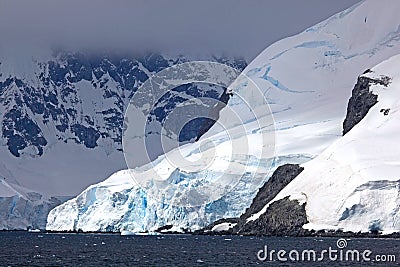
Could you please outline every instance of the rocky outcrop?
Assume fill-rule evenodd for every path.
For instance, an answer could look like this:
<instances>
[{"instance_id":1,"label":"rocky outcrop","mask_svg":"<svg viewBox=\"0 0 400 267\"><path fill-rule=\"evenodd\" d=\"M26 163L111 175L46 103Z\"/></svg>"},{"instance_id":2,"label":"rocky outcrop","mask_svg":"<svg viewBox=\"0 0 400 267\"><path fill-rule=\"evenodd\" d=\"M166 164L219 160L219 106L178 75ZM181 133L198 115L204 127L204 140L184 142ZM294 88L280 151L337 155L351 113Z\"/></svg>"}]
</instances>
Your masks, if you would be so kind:
<instances>
[{"instance_id":1,"label":"rocky outcrop","mask_svg":"<svg viewBox=\"0 0 400 267\"><path fill-rule=\"evenodd\" d=\"M370 90L371 84L378 84L386 86L390 83L390 78L385 76L384 76L379 79L373 79L363 76L359 76L357 82L352 91L352 95L350 99L348 104L346 117L343 123L343 136L348 132L366 116L371 107L375 105L378 101L378 96L374 94ZM363 73L371 72L368 70Z\"/></svg>"},{"instance_id":2,"label":"rocky outcrop","mask_svg":"<svg viewBox=\"0 0 400 267\"><path fill-rule=\"evenodd\" d=\"M298 175L305 169L297 164L286 164L277 168L271 177L259 190L251 205L240 218L243 220L258 212L269 202L287 185Z\"/></svg>"},{"instance_id":3,"label":"rocky outcrop","mask_svg":"<svg viewBox=\"0 0 400 267\"><path fill-rule=\"evenodd\" d=\"M231 234L254 235L300 235L303 231L302 226L307 222L307 218L305 210L305 203L301 205L296 201L292 201L287 198L274 202L268 207L266 212L257 219L253 221L247 222L248 218L252 215L260 211L286 186L305 169L297 164L286 164L277 168L270 179L259 190L251 205L240 218L234 219L224 219L217 221L196 233L210 233L211 229L216 225L225 222L233 222L237 224L231 229L218 234Z\"/></svg>"},{"instance_id":4,"label":"rocky outcrop","mask_svg":"<svg viewBox=\"0 0 400 267\"><path fill-rule=\"evenodd\" d=\"M203 118L204 120L197 134L196 140L194 141L198 141L215 123L219 118L220 111L226 106L230 98L231 94L227 92L226 88L218 100L219 101L215 101L216 103L213 108L210 109L209 113L207 118Z\"/></svg>"},{"instance_id":5,"label":"rocky outcrop","mask_svg":"<svg viewBox=\"0 0 400 267\"><path fill-rule=\"evenodd\" d=\"M305 169L297 164L286 164L277 168L269 180L259 190L251 205L241 217L238 223L233 229L233 233L248 235L280 235L295 234L300 230L302 225L307 221L304 207L305 205L300 206L297 201L291 201L288 199L283 199L275 202L270 205L265 213L260 216L256 221L247 222L247 220L250 216L260 211L285 187Z\"/></svg>"},{"instance_id":6,"label":"rocky outcrop","mask_svg":"<svg viewBox=\"0 0 400 267\"><path fill-rule=\"evenodd\" d=\"M305 207L306 203L304 203L301 206L297 200L289 200L289 196L282 199L274 202L273 202L259 218L253 221L250 221L242 225L240 229L237 230L236 234L247 235L256 235L279 236L283 235L294 236L304 235L305 230L301 227L308 222Z\"/></svg>"}]
</instances>

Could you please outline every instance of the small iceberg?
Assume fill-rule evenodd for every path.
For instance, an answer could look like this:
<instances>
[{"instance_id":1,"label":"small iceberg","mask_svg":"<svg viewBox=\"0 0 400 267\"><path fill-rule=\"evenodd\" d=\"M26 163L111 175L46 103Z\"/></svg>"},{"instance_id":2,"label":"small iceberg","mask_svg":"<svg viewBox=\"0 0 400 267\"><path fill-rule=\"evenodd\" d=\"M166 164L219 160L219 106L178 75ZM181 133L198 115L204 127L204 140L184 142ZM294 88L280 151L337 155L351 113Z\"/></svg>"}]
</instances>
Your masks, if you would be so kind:
<instances>
[{"instance_id":1,"label":"small iceberg","mask_svg":"<svg viewBox=\"0 0 400 267\"><path fill-rule=\"evenodd\" d=\"M135 233L130 231L124 230L120 232L120 235L123 236L135 235Z\"/></svg>"},{"instance_id":2,"label":"small iceberg","mask_svg":"<svg viewBox=\"0 0 400 267\"><path fill-rule=\"evenodd\" d=\"M120 233L121 236L126 236L133 235L140 236L138 235L142 236L155 235L159 235L159 233L153 232L134 232L126 230L122 230Z\"/></svg>"}]
</instances>

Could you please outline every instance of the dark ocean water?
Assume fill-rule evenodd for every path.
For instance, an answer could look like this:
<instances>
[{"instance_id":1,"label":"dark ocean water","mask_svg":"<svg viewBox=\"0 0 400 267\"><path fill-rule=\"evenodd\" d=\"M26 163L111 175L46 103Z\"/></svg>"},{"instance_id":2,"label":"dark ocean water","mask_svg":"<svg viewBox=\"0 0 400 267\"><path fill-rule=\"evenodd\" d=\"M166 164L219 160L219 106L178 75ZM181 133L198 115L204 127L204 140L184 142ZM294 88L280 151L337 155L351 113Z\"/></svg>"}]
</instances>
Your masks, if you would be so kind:
<instances>
[{"instance_id":1,"label":"dark ocean water","mask_svg":"<svg viewBox=\"0 0 400 267\"><path fill-rule=\"evenodd\" d=\"M17 232L0 232L0 266L400 266L400 239L346 239L347 246L340 250L337 246L337 238L294 238L290 237L274 238L245 237L237 236L202 236L180 235L145 236L125 236L106 234L56 234ZM322 250L328 250L330 246L336 253L337 259L333 261L329 259L329 255L325 255L322 261L313 261L312 253L310 260L305 252L305 259L301 260L301 253L305 250L315 250L319 259ZM367 250L371 251L367 258L371 262L352 261L350 256L347 262L344 255L340 262L340 251L345 255L346 251L356 249L361 253ZM276 253L272 254L273 261L267 258L264 262L257 258L257 252L262 259L264 255L265 245L267 248L267 254L270 255L271 250L284 250L287 262L281 262L276 257ZM290 260L288 254L293 250L299 251L299 261ZM385 262L376 262L376 256L387 260ZM292 258L296 259L296 252L291 253ZM396 262L388 262L393 260L394 255ZM330 254L333 258L336 254Z\"/></svg>"}]
</instances>

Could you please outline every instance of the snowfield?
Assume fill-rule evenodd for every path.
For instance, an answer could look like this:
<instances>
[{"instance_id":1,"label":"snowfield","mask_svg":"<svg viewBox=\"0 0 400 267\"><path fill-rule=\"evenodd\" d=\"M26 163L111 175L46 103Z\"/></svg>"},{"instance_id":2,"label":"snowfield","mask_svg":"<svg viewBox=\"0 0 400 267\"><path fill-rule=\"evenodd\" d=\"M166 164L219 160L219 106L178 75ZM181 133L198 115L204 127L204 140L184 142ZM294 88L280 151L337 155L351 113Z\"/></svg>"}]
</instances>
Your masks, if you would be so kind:
<instances>
[{"instance_id":1,"label":"snowfield","mask_svg":"<svg viewBox=\"0 0 400 267\"><path fill-rule=\"evenodd\" d=\"M303 227L310 229L341 229L354 232L376 230L388 233L400 231L400 146L399 142L400 127L400 54L383 62L375 67L368 73L361 76L377 79L387 76L391 78L390 83L387 87L374 84L369 89L378 96L378 103L371 108L364 119L345 135L330 146L320 155L314 159L302 165L305 169L286 187L260 212L252 216L249 220L254 220L264 213L268 205L287 196L302 203L306 202L306 210L310 223ZM384 110L389 110L386 116Z\"/></svg>"},{"instance_id":2,"label":"snowfield","mask_svg":"<svg viewBox=\"0 0 400 267\"><path fill-rule=\"evenodd\" d=\"M314 228L320 225L335 225L349 229L369 229L372 217L365 219L366 224L361 224L362 216L370 216L361 209L369 210L389 201L390 205L379 211L388 218L382 222L386 229L398 229L398 224L393 215L396 200L392 197L386 197L381 193L397 194L398 186L395 174L398 164L395 137L396 106L390 100L393 96L396 86L395 74L377 69L375 74L393 75L393 83L386 89L374 87L379 95L379 104L369 113L374 114L364 120L342 139L342 123L345 117L347 104L358 75L367 69L400 52L400 22L398 18L400 2L393 0L384 3L370 0L356 5L314 26L295 36L284 39L274 44L261 53L243 72L260 87L269 104L275 121L275 125L260 125L249 120L244 123L249 130L243 138L250 140L248 145L266 150L274 147L275 155L236 162L250 168L248 173L232 173L243 176L238 185L225 196L206 205L193 208L176 207L169 205L168 199L157 201L129 179L129 171L118 172L102 183L91 186L75 198L49 212L47 230L121 231L126 230L136 232L147 230L151 231L165 225L193 229L197 229L220 218L237 217L249 206L257 191L251 183L251 164L262 164L255 175L262 180L261 186L270 176L275 168L285 163L303 163L306 170L278 195L277 199L288 195L306 202L311 222L309 227ZM205 171L186 172L172 165L163 156L154 161L155 168L169 175L168 179L179 185L189 184L193 186L204 183L221 173L220 164ZM219 122L229 121L230 110L240 114L249 109L238 96L252 100L252 108L259 110L269 110L268 106L262 106L262 101L253 98L248 84L241 84L233 89L234 95L228 102L228 109L222 110ZM224 151L230 140L217 124L200 140L212 140L222 156L214 158L216 162L225 163ZM274 142L261 147L255 141L260 129L274 131ZM199 142L182 147L192 156L198 152ZM389 116L384 116L378 109L392 107ZM367 202L369 198L376 194L375 202ZM390 228L386 225L391 219L393 224ZM130 171L140 173L140 169ZM360 137L363 141L355 142Z\"/></svg>"}]
</instances>

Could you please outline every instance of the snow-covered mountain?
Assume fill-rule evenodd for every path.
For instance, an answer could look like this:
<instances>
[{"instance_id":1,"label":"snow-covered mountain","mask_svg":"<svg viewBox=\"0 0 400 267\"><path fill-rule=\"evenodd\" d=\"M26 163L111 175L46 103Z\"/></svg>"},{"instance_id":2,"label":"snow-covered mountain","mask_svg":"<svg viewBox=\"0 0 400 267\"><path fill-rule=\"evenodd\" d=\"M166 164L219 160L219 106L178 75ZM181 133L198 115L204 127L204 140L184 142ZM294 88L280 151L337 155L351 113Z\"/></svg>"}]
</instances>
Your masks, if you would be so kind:
<instances>
[{"instance_id":1,"label":"snow-covered mountain","mask_svg":"<svg viewBox=\"0 0 400 267\"><path fill-rule=\"evenodd\" d=\"M40 195L44 200L53 196L74 196L89 185L103 180L111 174L126 167L122 149L122 127L124 113L130 98L141 84L158 71L188 60L182 56L171 58L155 53L139 55L80 52L69 52L54 49L43 53L35 53L28 55L22 52L13 54L6 50L0 51L0 121L1 125L0 148L0 177L6 179L8 186L17 193L12 196L19 201L31 202L29 197L20 198L22 191ZM149 118L153 124L161 125L170 112L178 105L189 98L198 97L208 97L212 99L220 99L225 89L219 86L195 83L178 86L167 95L160 98ZM186 142L199 137L199 131L205 122L201 119L190 124L179 133L179 141ZM246 66L245 60L222 57L210 57L209 60L225 63L235 68L242 69ZM26 222L25 228L32 225L23 216L12 214L14 209L4 205L2 220L15 216ZM0 201L9 202L9 194L0 194ZM39 227L44 227L47 213L43 213ZM158 135L157 129L149 129L148 135ZM14 226L24 229L22 221ZM34 201L28 204L35 207L38 202ZM208 111L206 106L203 114Z\"/></svg>"},{"instance_id":2,"label":"snow-covered mountain","mask_svg":"<svg viewBox=\"0 0 400 267\"><path fill-rule=\"evenodd\" d=\"M20 56L0 53L0 117L1 125L0 152L1 158L0 175L35 191L53 195L75 195L91 184L101 181L115 171L127 168L121 151L123 115L128 101L137 88L153 74L172 65L187 60L181 57L177 59L168 59L159 54L148 54L144 56L71 53L59 51L48 57ZM161 124L171 109L189 96L219 98L224 90L211 85L194 84L182 86L159 100L150 119ZM192 129L185 129L181 135L181 141L194 139L199 125L193 125ZM240 68L244 68L244 62L240 60L231 60L224 58L212 58L212 60L226 62Z\"/></svg>"},{"instance_id":3,"label":"snow-covered mountain","mask_svg":"<svg viewBox=\"0 0 400 267\"><path fill-rule=\"evenodd\" d=\"M365 117L340 139L335 142L316 158L303 164L304 170L272 200L259 212L250 217L249 221L255 220L263 214L272 203L289 196L291 200L297 200L305 205L308 222L304 227L310 229L341 229L346 231L361 232L373 231L396 232L400 231L400 161L400 146L398 142L400 115L400 54L379 64L361 76L353 92L352 98L357 98L368 92L377 99L367 111ZM360 112L367 97L362 101L349 104L349 112L352 108L351 105ZM364 85L360 91L360 85Z\"/></svg>"},{"instance_id":4,"label":"snow-covered mountain","mask_svg":"<svg viewBox=\"0 0 400 267\"><path fill-rule=\"evenodd\" d=\"M278 42L269 47L256 58L243 72L259 86L270 105L275 121L275 155L258 158L253 155L252 161L238 160L235 165L246 165L248 172L235 173L236 168L227 170L241 178L234 190L215 201L203 206L187 208L168 205L168 200L157 202L130 179L129 171L123 171L115 174L104 182L91 186L77 197L53 209L49 214L47 228L53 230L117 231L122 230L140 231L153 230L165 225L195 229L223 217L237 217L249 206L256 192L250 178L257 170L256 177L263 177L260 187L271 175L268 162L273 161L272 169L285 163L303 163L318 156L330 145L342 138L342 122L346 115L346 108L356 77L367 69L392 56L400 53L400 22L398 18L400 3L394 0L383 3L371 0L366 0L312 27L297 35ZM165 176L176 184L205 183L225 170L226 148L230 146L229 139L216 125L201 139L214 141L217 151L221 153L210 168L202 172L191 172L172 166L165 157L160 157L154 164ZM240 114L249 108L240 99L252 100L252 109L269 111L269 107L263 106L263 102L253 97L249 84L241 84L233 89L234 95L229 101L228 108L221 111L219 122L223 124L230 120L231 110ZM249 146L255 149L267 150L273 143L260 144L256 142L261 129L274 130L271 125L258 125L249 119L243 123L248 129L246 136L236 137L249 140ZM198 143L183 146L188 156L199 155ZM313 180L319 180L319 176L309 177ZM355 153L353 158L364 157ZM246 153L242 155L245 159L250 154ZM257 169L260 163L263 168Z\"/></svg>"}]
</instances>

